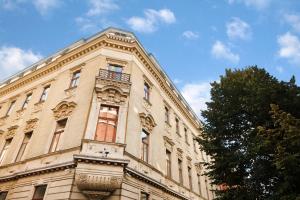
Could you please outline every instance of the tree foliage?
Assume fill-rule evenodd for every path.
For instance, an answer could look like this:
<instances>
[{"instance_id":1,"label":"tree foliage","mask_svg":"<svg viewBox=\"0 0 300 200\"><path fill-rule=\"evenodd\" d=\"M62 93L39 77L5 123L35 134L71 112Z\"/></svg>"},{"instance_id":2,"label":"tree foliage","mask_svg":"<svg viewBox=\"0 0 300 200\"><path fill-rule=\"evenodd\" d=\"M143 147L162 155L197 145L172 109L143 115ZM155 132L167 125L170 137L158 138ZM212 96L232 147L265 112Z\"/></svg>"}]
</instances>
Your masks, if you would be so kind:
<instances>
[{"instance_id":1,"label":"tree foliage","mask_svg":"<svg viewBox=\"0 0 300 200\"><path fill-rule=\"evenodd\" d=\"M273 151L267 151L269 147L261 144L264 137L259 132L258 127L263 127L267 130L274 127L272 118L269 113L270 109L270 104L276 104L283 110L290 113L296 117L300 118L300 89L295 83L294 77L288 82L280 82L264 70L255 66L240 70L226 70L226 74L220 77L220 81L212 83L211 96L211 102L207 103L207 110L202 112L202 116L205 118L204 129L205 134L198 140L203 150L212 158L211 162L205 164L208 171L206 174L211 178L214 184L219 185L226 185L226 189L217 191L218 199L270 199L274 196L275 186L279 180L278 168L273 163Z\"/></svg>"}]
</instances>

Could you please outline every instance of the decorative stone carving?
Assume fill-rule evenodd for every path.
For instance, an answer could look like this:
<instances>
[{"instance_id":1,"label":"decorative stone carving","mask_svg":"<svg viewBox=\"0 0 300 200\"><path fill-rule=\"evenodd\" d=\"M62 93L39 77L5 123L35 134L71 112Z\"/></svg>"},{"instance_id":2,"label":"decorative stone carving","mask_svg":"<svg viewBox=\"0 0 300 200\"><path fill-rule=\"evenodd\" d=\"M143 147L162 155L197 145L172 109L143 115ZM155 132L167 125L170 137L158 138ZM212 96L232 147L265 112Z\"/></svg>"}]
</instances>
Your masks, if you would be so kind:
<instances>
[{"instance_id":1,"label":"decorative stone carving","mask_svg":"<svg viewBox=\"0 0 300 200\"><path fill-rule=\"evenodd\" d=\"M192 163L192 158L189 156L186 157L187 161L187 165L191 167Z\"/></svg>"},{"instance_id":2,"label":"decorative stone carving","mask_svg":"<svg viewBox=\"0 0 300 200\"><path fill-rule=\"evenodd\" d=\"M163 136L165 147L170 151L174 150L173 149L173 147L175 144L172 139L166 136Z\"/></svg>"},{"instance_id":3,"label":"decorative stone carving","mask_svg":"<svg viewBox=\"0 0 300 200\"><path fill-rule=\"evenodd\" d=\"M33 118L35 119L31 119L26 122L26 125L24 131L25 133L28 132L32 131L36 128L38 120L37 118Z\"/></svg>"},{"instance_id":4,"label":"decorative stone carving","mask_svg":"<svg viewBox=\"0 0 300 200\"><path fill-rule=\"evenodd\" d=\"M71 102L64 101L60 102L53 110L52 108L55 120L58 120L69 117L72 113L77 104L75 102Z\"/></svg>"},{"instance_id":5,"label":"decorative stone carving","mask_svg":"<svg viewBox=\"0 0 300 200\"><path fill-rule=\"evenodd\" d=\"M96 81L96 86L97 88L101 88L101 86L109 86L116 87L122 89L129 90L131 85L129 82L116 81L114 80L101 78L97 78Z\"/></svg>"},{"instance_id":6,"label":"decorative stone carving","mask_svg":"<svg viewBox=\"0 0 300 200\"><path fill-rule=\"evenodd\" d=\"M101 89L96 90L98 99L99 101L107 103L121 105L125 103L128 96L128 93L123 92L120 88L113 86L106 86Z\"/></svg>"},{"instance_id":7,"label":"decorative stone carving","mask_svg":"<svg viewBox=\"0 0 300 200\"><path fill-rule=\"evenodd\" d=\"M155 121L154 120L154 119L151 114L140 113L140 115L139 113L140 119L142 126L146 131L151 132L152 132L153 129L156 125Z\"/></svg>"},{"instance_id":8,"label":"decorative stone carving","mask_svg":"<svg viewBox=\"0 0 300 200\"><path fill-rule=\"evenodd\" d=\"M103 199L110 195L115 189L117 189L121 188L122 180L123 180L123 176L118 176L110 175L110 176L91 174L84 173L80 173L76 175L75 180L76 183L78 188L90 199Z\"/></svg>"},{"instance_id":9,"label":"decorative stone carving","mask_svg":"<svg viewBox=\"0 0 300 200\"><path fill-rule=\"evenodd\" d=\"M183 150L181 148L177 148L177 155L179 159L180 157L181 161L183 159L183 155L181 154L183 154Z\"/></svg>"},{"instance_id":10,"label":"decorative stone carving","mask_svg":"<svg viewBox=\"0 0 300 200\"><path fill-rule=\"evenodd\" d=\"M34 111L32 112L37 112L41 111L43 107L44 101L40 101L42 102L39 102L35 104L34 105Z\"/></svg>"},{"instance_id":11,"label":"decorative stone carving","mask_svg":"<svg viewBox=\"0 0 300 200\"><path fill-rule=\"evenodd\" d=\"M202 166L200 162L196 163L195 162L195 167L198 174L201 174L202 172Z\"/></svg>"},{"instance_id":12,"label":"decorative stone carving","mask_svg":"<svg viewBox=\"0 0 300 200\"><path fill-rule=\"evenodd\" d=\"M15 137L13 136L15 135L17 130L19 126L15 125L16 126L13 126L9 128L8 127L8 131L6 135L6 139L9 138Z\"/></svg>"}]
</instances>

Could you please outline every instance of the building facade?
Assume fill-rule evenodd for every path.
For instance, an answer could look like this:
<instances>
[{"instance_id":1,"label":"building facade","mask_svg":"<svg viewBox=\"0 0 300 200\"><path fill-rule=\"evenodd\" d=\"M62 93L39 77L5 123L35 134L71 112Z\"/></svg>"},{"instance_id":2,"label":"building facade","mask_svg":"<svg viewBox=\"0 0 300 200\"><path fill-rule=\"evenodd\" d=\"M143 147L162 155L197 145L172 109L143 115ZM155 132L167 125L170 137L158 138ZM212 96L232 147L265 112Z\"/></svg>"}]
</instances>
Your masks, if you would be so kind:
<instances>
[{"instance_id":1,"label":"building facade","mask_svg":"<svg viewBox=\"0 0 300 200\"><path fill-rule=\"evenodd\" d=\"M99 199L116 200L139 199L143 200L204 199L213 199L212 187L206 177L202 175L203 171L201 164L207 158L194 140L201 132L201 125L196 116L151 54L147 53L143 47L132 33L113 28L109 28L94 36L77 42L49 57L29 67L1 83L0 91L0 200L27 199Z\"/></svg>"}]
</instances>

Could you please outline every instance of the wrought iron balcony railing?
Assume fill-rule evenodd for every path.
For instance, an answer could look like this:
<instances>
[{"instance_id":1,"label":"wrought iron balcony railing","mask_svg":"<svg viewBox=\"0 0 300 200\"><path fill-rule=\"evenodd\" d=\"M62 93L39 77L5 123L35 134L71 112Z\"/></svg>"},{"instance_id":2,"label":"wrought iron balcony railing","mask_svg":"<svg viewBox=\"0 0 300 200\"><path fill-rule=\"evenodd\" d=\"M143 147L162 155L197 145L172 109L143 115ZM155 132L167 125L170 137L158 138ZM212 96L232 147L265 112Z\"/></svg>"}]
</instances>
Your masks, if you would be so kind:
<instances>
[{"instance_id":1,"label":"wrought iron balcony railing","mask_svg":"<svg viewBox=\"0 0 300 200\"><path fill-rule=\"evenodd\" d=\"M110 80L125 82L130 82L130 74L129 74L118 72L102 69L100 69L99 74L100 78Z\"/></svg>"}]
</instances>

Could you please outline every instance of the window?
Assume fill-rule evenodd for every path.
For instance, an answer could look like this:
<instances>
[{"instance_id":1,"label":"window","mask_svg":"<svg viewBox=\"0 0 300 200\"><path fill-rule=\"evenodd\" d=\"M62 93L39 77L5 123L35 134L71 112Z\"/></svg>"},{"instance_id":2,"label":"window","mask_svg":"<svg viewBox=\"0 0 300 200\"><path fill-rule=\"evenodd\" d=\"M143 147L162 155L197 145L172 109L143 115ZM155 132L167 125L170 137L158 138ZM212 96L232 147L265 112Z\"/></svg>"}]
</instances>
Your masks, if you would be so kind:
<instances>
[{"instance_id":1,"label":"window","mask_svg":"<svg viewBox=\"0 0 300 200\"><path fill-rule=\"evenodd\" d=\"M122 73L123 69L123 67L119 65L117 65L109 64L108 69L108 70L113 72Z\"/></svg>"},{"instance_id":2,"label":"window","mask_svg":"<svg viewBox=\"0 0 300 200\"><path fill-rule=\"evenodd\" d=\"M148 133L144 130L142 130L141 136L142 146L141 153L142 151L141 158L143 161L148 162L149 150L149 133Z\"/></svg>"},{"instance_id":3,"label":"window","mask_svg":"<svg viewBox=\"0 0 300 200\"><path fill-rule=\"evenodd\" d=\"M2 150L0 154L0 164L1 164L5 157L7 153L9 148L12 141L12 138L8 139L7 139Z\"/></svg>"},{"instance_id":4,"label":"window","mask_svg":"<svg viewBox=\"0 0 300 200\"><path fill-rule=\"evenodd\" d=\"M26 109L30 100L31 100L32 94L33 93L28 93L30 94L27 94L26 98L22 106L22 109Z\"/></svg>"},{"instance_id":5,"label":"window","mask_svg":"<svg viewBox=\"0 0 300 200\"><path fill-rule=\"evenodd\" d=\"M149 200L149 194L144 192L141 192L140 199L141 200Z\"/></svg>"},{"instance_id":6,"label":"window","mask_svg":"<svg viewBox=\"0 0 300 200\"><path fill-rule=\"evenodd\" d=\"M148 102L150 99L150 88L149 84L145 82L144 85L144 100L145 98Z\"/></svg>"},{"instance_id":7,"label":"window","mask_svg":"<svg viewBox=\"0 0 300 200\"><path fill-rule=\"evenodd\" d=\"M109 106L105 105L101 105L99 114L97 127L96 129L95 140L109 142L115 142L117 126L118 114L118 108L116 107Z\"/></svg>"},{"instance_id":8,"label":"window","mask_svg":"<svg viewBox=\"0 0 300 200\"><path fill-rule=\"evenodd\" d=\"M26 133L25 135L22 143L16 158L16 162L20 161L21 160L24 153L26 149L27 145L29 142L32 135L32 132L28 132L30 133Z\"/></svg>"},{"instance_id":9,"label":"window","mask_svg":"<svg viewBox=\"0 0 300 200\"><path fill-rule=\"evenodd\" d=\"M69 88L73 88L78 86L79 82L80 75L81 71L79 70L77 71L75 71L72 75L72 76Z\"/></svg>"},{"instance_id":10,"label":"window","mask_svg":"<svg viewBox=\"0 0 300 200\"><path fill-rule=\"evenodd\" d=\"M57 121L56 129L54 134L52 140L49 152L54 152L58 150L57 148L58 146L59 140L61 136L64 131L67 121L67 117L66 119L64 119Z\"/></svg>"},{"instance_id":11,"label":"window","mask_svg":"<svg viewBox=\"0 0 300 200\"><path fill-rule=\"evenodd\" d=\"M191 167L188 167L188 174L189 182L189 186L191 190L193 189L192 184L192 176Z\"/></svg>"},{"instance_id":12,"label":"window","mask_svg":"<svg viewBox=\"0 0 300 200\"><path fill-rule=\"evenodd\" d=\"M1 192L0 193L0 200L5 200L7 196L8 192L7 191L3 191Z\"/></svg>"},{"instance_id":13,"label":"window","mask_svg":"<svg viewBox=\"0 0 300 200\"><path fill-rule=\"evenodd\" d=\"M188 145L189 144L188 139L188 133L187 128L184 128L185 141Z\"/></svg>"},{"instance_id":14,"label":"window","mask_svg":"<svg viewBox=\"0 0 300 200\"><path fill-rule=\"evenodd\" d=\"M202 196L201 185L201 178L200 174L197 174L198 183L198 187L200 196Z\"/></svg>"},{"instance_id":15,"label":"window","mask_svg":"<svg viewBox=\"0 0 300 200\"><path fill-rule=\"evenodd\" d=\"M36 186L35 189L34 194L32 200L43 200L44 198L47 186L48 185L38 185L40 186Z\"/></svg>"},{"instance_id":16,"label":"window","mask_svg":"<svg viewBox=\"0 0 300 200\"><path fill-rule=\"evenodd\" d=\"M169 118L170 112L169 108L165 106L165 122L169 124Z\"/></svg>"},{"instance_id":17,"label":"window","mask_svg":"<svg viewBox=\"0 0 300 200\"><path fill-rule=\"evenodd\" d=\"M40 98L40 102L42 102L46 100L47 98L50 87L50 85L49 85L45 87L44 88L42 94Z\"/></svg>"},{"instance_id":18,"label":"window","mask_svg":"<svg viewBox=\"0 0 300 200\"><path fill-rule=\"evenodd\" d=\"M182 160L178 159L178 163L179 175L179 180L180 184L183 184L183 177L182 164Z\"/></svg>"},{"instance_id":19,"label":"window","mask_svg":"<svg viewBox=\"0 0 300 200\"><path fill-rule=\"evenodd\" d=\"M179 134L180 134L179 125L179 119L177 118L175 118L176 128L176 133Z\"/></svg>"},{"instance_id":20,"label":"window","mask_svg":"<svg viewBox=\"0 0 300 200\"><path fill-rule=\"evenodd\" d=\"M195 138L193 138L193 144L194 150L197 154L197 145L196 147L197 139Z\"/></svg>"},{"instance_id":21,"label":"window","mask_svg":"<svg viewBox=\"0 0 300 200\"><path fill-rule=\"evenodd\" d=\"M167 173L167 177L170 178L171 178L171 152L168 150L166 150L166 161Z\"/></svg>"},{"instance_id":22,"label":"window","mask_svg":"<svg viewBox=\"0 0 300 200\"><path fill-rule=\"evenodd\" d=\"M9 116L11 113L15 105L16 101L17 100L15 100L11 102L9 107L6 113L6 116Z\"/></svg>"}]
</instances>

